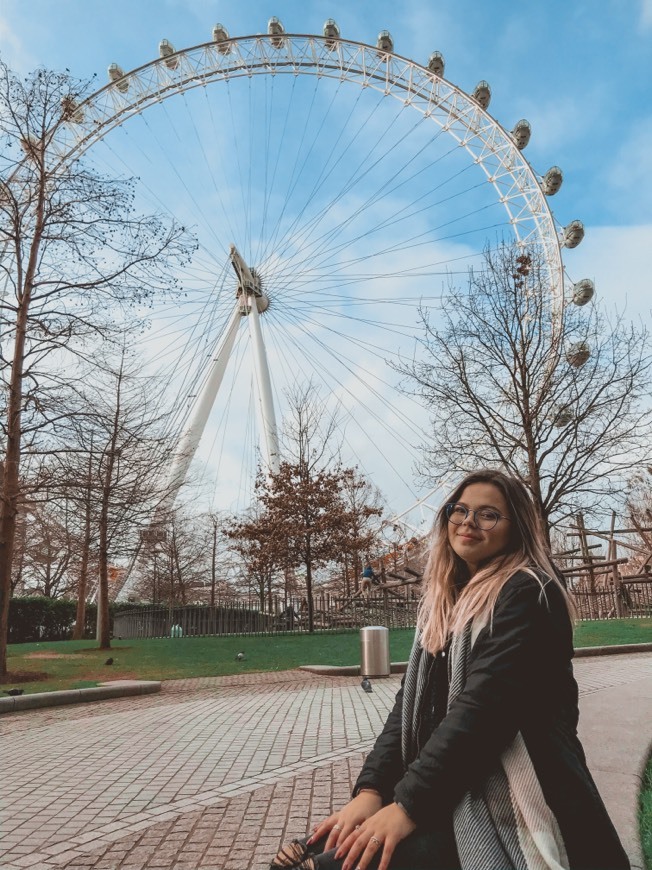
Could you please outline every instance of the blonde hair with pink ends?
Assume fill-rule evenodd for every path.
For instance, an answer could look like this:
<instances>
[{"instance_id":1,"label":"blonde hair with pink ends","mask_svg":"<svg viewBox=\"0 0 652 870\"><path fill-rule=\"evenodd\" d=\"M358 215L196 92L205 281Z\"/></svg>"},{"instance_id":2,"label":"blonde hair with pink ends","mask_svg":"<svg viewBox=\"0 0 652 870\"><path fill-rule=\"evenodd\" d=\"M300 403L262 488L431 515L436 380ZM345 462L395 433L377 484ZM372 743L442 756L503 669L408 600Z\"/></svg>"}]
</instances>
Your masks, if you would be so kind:
<instances>
[{"instance_id":1,"label":"blonde hair with pink ends","mask_svg":"<svg viewBox=\"0 0 652 870\"><path fill-rule=\"evenodd\" d=\"M558 578L530 496L525 486L516 479L496 470L482 470L465 476L445 503L458 502L465 487L478 483L492 484L502 492L510 508L511 534L506 550L481 566L456 599L456 585L468 571L465 564L453 551L448 538L448 520L444 505L439 511L434 527L431 549L424 573L424 591L419 607L417 626L421 633L421 645L433 655L445 646L450 635L458 633L473 619L490 622L500 590L510 578L520 571L526 571L541 584L544 597L543 583L534 569L542 569L563 592L571 619L576 612L565 588Z\"/></svg>"}]
</instances>

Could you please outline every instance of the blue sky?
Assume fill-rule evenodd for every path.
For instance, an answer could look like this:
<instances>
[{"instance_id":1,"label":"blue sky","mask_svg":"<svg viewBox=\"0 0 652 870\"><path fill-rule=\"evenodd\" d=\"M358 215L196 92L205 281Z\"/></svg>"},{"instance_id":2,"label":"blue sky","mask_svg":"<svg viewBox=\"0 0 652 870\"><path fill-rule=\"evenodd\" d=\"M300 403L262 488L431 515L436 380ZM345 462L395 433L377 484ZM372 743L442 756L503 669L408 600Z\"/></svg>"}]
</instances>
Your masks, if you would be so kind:
<instances>
[{"instance_id":1,"label":"blue sky","mask_svg":"<svg viewBox=\"0 0 652 870\"><path fill-rule=\"evenodd\" d=\"M265 32L268 18L276 14L290 33L320 33L325 18L335 18L345 38L372 44L382 28L391 31L397 53L423 64L434 49L446 56L446 78L469 93L481 78L490 82L493 95L489 111L508 131L519 118L528 118L534 131L525 156L541 175L554 163L564 170L564 185L551 203L560 225L578 217L586 225L586 238L577 250L564 252L564 262L571 280L591 276L603 304L649 323L652 294L652 179L649 144L652 139L652 0L551 0L516 3L505 0L440 0L436 2L343 0L291 2L175 0L2 0L0 7L0 51L5 62L22 73L39 66L66 68L81 79L96 75L98 88L106 83L106 66L115 61L127 71L156 58L159 39L168 38L178 50L209 40L213 23L222 22L233 37ZM185 116L151 112L143 123L110 144L110 153L97 153L98 167L142 176L155 206L174 199L186 221L201 198L197 192L184 203L180 181L171 176L184 157L188 139L205 137L216 150L229 146L229 131L201 116L203 109L189 97ZM351 460L365 466L398 511L423 490L413 483L402 490L383 476L392 445L374 459L368 441L370 429L380 432L375 414L387 420L409 418L413 412L406 400L396 399L389 407L374 406L375 398L362 399L363 388L376 376L376 393L384 392L382 366L373 350L378 342L360 318L355 327L367 344L363 363L347 345L350 368L365 364L365 375L339 374L336 387L323 376L323 390L339 395ZM244 485L235 470L243 464L231 442L256 441L245 420L251 401L232 379L230 414L239 421L230 436L213 423L211 445L202 447L205 466L215 468L215 452L227 453L219 473L231 468L225 505L241 504ZM289 355L268 335L271 364L301 369L300 355ZM287 328L320 337L320 324L286 320ZM381 138L385 121L370 112L364 132ZM308 115L309 92L304 93L302 110L291 113L298 127ZM407 353L410 321L407 317L397 349ZM225 253L216 244L212 269L217 273ZM392 288L376 281L375 292L391 298ZM331 362L316 357L318 379ZM396 422L396 442L410 440ZM339 104L340 116L352 106L345 96ZM147 177L148 163L157 165L155 176ZM208 145L202 148L206 160L213 159ZM360 416L372 421L360 427ZM158 139L148 146L147 135Z\"/></svg>"}]
</instances>

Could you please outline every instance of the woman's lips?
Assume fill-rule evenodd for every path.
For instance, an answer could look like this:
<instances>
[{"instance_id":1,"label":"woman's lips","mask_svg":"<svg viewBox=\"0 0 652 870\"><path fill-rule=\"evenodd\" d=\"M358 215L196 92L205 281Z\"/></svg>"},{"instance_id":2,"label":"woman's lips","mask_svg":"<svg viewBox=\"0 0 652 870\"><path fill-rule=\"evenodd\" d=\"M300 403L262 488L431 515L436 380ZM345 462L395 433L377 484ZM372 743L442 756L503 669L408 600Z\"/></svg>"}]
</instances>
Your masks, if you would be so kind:
<instances>
[{"instance_id":1,"label":"woman's lips","mask_svg":"<svg viewBox=\"0 0 652 870\"><path fill-rule=\"evenodd\" d=\"M459 537L465 540L477 541L482 540L479 538L474 536L463 534L458 533L457 537Z\"/></svg>"}]
</instances>

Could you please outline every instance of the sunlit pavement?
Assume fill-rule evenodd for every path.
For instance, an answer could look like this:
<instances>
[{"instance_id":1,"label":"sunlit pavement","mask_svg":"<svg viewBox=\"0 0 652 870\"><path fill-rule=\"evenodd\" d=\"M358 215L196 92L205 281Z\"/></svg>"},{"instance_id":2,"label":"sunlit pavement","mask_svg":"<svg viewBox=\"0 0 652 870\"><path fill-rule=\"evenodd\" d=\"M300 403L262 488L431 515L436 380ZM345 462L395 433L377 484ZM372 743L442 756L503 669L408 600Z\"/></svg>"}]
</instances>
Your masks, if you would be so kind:
<instances>
[{"instance_id":1,"label":"sunlit pavement","mask_svg":"<svg viewBox=\"0 0 652 870\"><path fill-rule=\"evenodd\" d=\"M399 676L373 681L374 693L363 693L356 677L321 677L294 671L167 682L158 695L10 714L0 717L0 761L2 773L0 816L0 865L4 868L87 868L241 870L266 869L282 838L303 834L309 825L346 800L362 760L382 722L400 682ZM636 798L641 761L652 737L652 652L577 660L575 667L582 697L581 733L593 771L636 867L642 867L635 828Z\"/></svg>"}]
</instances>

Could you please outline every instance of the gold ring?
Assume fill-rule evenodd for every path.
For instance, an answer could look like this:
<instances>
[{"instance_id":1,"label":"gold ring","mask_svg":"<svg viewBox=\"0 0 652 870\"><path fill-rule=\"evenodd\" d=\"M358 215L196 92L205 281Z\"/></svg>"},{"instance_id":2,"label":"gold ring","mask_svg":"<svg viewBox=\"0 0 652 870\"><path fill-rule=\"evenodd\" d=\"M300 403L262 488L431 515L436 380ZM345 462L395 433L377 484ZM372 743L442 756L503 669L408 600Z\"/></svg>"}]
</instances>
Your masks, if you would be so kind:
<instances>
[{"instance_id":1,"label":"gold ring","mask_svg":"<svg viewBox=\"0 0 652 870\"><path fill-rule=\"evenodd\" d=\"M382 847L382 843L377 837L372 835L369 840L374 843L379 847Z\"/></svg>"}]
</instances>

